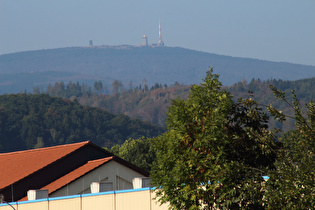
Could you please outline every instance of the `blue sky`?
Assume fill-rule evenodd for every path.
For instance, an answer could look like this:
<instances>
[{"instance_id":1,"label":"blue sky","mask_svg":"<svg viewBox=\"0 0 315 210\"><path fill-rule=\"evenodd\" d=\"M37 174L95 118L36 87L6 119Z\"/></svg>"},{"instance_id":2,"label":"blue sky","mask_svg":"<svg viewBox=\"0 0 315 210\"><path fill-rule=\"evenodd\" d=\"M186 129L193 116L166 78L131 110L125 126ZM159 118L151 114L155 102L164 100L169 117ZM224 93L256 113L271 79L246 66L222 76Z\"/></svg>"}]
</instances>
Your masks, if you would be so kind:
<instances>
[{"instance_id":1,"label":"blue sky","mask_svg":"<svg viewBox=\"0 0 315 210\"><path fill-rule=\"evenodd\" d=\"M137 45L141 44L141 38L144 34L148 36L150 43L156 43L158 39L158 22L161 18L163 40L166 46L177 46L207 52L238 57L244 57L275 61L282 61L302 64L315 65L315 0L296 1L290 0L263 0L259 1L251 0L198 0L194 1L164 0L155 1L141 0L65 0L44 1L40 0L0 0L0 54L31 50L78 46L88 46L89 40L93 40L94 45L117 45L124 44Z\"/></svg>"}]
</instances>

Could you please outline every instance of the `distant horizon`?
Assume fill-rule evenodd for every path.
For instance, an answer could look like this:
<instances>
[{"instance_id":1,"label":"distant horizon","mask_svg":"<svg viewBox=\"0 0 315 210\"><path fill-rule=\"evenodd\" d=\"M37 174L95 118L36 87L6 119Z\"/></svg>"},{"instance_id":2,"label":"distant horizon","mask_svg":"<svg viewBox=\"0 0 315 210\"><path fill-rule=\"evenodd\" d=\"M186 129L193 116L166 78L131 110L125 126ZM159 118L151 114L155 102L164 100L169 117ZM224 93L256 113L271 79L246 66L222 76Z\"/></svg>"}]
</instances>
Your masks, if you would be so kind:
<instances>
[{"instance_id":1,"label":"distant horizon","mask_svg":"<svg viewBox=\"0 0 315 210\"><path fill-rule=\"evenodd\" d=\"M142 43L141 36L146 35L151 43L157 43L159 39L159 19L161 23L161 32L162 40L166 46L174 47L178 46L204 52L236 57L257 59L278 62L284 62L315 66L315 28L313 23L315 19L315 0L296 1L292 0L264 1L254 1L250 0L238 1L217 1L213 0L192 2L176 0L171 1L163 0L156 2L141 0L129 1L125 0L117 1L107 1L97 0L90 2L84 0L50 1L38 1L34 0L22 1L2 0L0 6L0 55L27 51L62 48L88 45L89 40L93 40L94 45L118 45L122 44L135 45Z\"/></svg>"}]
</instances>

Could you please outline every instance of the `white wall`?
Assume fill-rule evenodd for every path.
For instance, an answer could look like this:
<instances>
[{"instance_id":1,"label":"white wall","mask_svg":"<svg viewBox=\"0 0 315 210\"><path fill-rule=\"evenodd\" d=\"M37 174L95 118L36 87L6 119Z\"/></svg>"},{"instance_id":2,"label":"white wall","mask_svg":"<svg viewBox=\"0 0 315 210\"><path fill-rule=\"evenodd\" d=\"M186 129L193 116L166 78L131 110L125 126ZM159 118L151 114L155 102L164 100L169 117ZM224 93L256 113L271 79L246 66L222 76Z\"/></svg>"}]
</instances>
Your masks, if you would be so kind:
<instances>
[{"instance_id":1,"label":"white wall","mask_svg":"<svg viewBox=\"0 0 315 210\"><path fill-rule=\"evenodd\" d=\"M132 189L132 179L136 177L143 177L143 175L135 171L134 171L127 167L113 160L109 162L92 171L87 174L55 192L51 193L48 197L56 197L73 195L85 193L90 193L90 184L93 182L101 182L106 181L113 182L113 186L114 190Z\"/></svg>"}]
</instances>

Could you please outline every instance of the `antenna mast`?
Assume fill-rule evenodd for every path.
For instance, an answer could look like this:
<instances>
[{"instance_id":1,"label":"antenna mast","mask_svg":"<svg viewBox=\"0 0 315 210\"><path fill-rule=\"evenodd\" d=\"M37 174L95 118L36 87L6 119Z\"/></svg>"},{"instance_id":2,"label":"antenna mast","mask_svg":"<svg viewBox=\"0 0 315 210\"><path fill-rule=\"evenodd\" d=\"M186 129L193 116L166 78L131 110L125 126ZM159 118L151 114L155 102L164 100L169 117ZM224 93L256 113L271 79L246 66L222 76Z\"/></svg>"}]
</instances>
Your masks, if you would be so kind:
<instances>
[{"instance_id":1,"label":"antenna mast","mask_svg":"<svg viewBox=\"0 0 315 210\"><path fill-rule=\"evenodd\" d=\"M161 30L161 26L160 17L159 20L159 37L158 46L164 46L164 42L162 41Z\"/></svg>"},{"instance_id":2,"label":"antenna mast","mask_svg":"<svg viewBox=\"0 0 315 210\"><path fill-rule=\"evenodd\" d=\"M161 28L160 17L159 20L159 44L161 41Z\"/></svg>"}]
</instances>

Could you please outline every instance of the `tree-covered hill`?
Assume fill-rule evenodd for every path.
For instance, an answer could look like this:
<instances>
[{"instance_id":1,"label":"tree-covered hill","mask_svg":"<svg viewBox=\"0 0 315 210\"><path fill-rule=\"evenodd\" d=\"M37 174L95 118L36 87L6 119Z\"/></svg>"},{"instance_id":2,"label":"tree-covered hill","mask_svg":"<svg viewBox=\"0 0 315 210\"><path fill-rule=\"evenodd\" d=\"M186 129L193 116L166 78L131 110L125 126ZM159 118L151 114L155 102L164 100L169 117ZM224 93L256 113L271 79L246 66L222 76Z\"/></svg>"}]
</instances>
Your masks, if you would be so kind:
<instances>
[{"instance_id":1,"label":"tree-covered hill","mask_svg":"<svg viewBox=\"0 0 315 210\"><path fill-rule=\"evenodd\" d=\"M191 86L183 85L176 83L169 86L156 83L156 84L150 87L138 87L140 86L125 88L121 87L118 91L108 91L105 95L104 90L96 87L102 87L101 82L95 82L94 88L76 83L69 82L68 84L58 83L53 84L44 92L50 95L72 99L76 98L79 103L86 106L98 107L106 110L112 113L119 114L125 114L131 117L163 126L165 125L165 114L172 100L179 98L186 99ZM272 80L262 81L258 79L253 79L249 82L244 80L231 86L227 86L223 87L232 93L235 101L241 97L246 99L249 95L249 91L252 91L255 99L262 105L274 104L280 109L285 111L290 109L285 103L281 102L274 103L275 98L268 85L273 85L287 93L294 89L302 104L315 98L315 77L313 78L293 81L277 80ZM284 129L288 129L292 127L294 123L284 123ZM40 92L40 88L35 88L37 94ZM112 86L111 90L116 89ZM113 85L117 83L117 80Z\"/></svg>"},{"instance_id":2,"label":"tree-covered hill","mask_svg":"<svg viewBox=\"0 0 315 210\"><path fill-rule=\"evenodd\" d=\"M157 125L164 126L165 117L165 113L170 105L170 101L178 98L186 98L191 86L183 85L178 83L168 86L166 84L162 85L157 83L149 88L146 84L144 87L138 86L125 88L121 86L116 88L121 82L115 80L110 91L105 88L102 88L102 83L98 81L94 83L94 88L85 84L74 83L70 82L66 84L62 82L57 82L53 85L49 85L47 89L41 92L40 88L34 88L34 93L44 93L49 95L73 100L76 99L81 104L85 106L98 107L115 114L124 114L132 118L141 119L139 120L150 122Z\"/></svg>"},{"instance_id":3,"label":"tree-covered hill","mask_svg":"<svg viewBox=\"0 0 315 210\"><path fill-rule=\"evenodd\" d=\"M50 83L65 81L76 81L88 83L97 80L101 80L105 86L110 86L113 80L120 80L125 86L131 81L135 84L141 84L144 79L150 86L157 82L170 85L176 81L185 85L199 84L208 69L209 66L214 67L215 71L219 74L223 85L231 85L245 79L249 81L253 78L265 80L272 78L276 79L293 80L307 78L315 76L315 66L311 66L287 63L283 62L273 62L255 59L241 58L208 53L176 47L154 47L118 46L101 46L97 47L76 47L22 52L3 55L0 56L0 94L6 92L6 93L19 92L25 89L29 91L35 86L40 86L45 87Z\"/></svg>"},{"instance_id":4,"label":"tree-covered hill","mask_svg":"<svg viewBox=\"0 0 315 210\"><path fill-rule=\"evenodd\" d=\"M23 94L0 95L0 152L4 152L48 146L81 141L90 140L101 146L110 147L116 144L121 144L128 138L153 137L164 132L164 128L146 123L139 120L134 120L124 115L115 115L101 109L81 106L76 100L72 102L67 99L58 98L43 94L37 95Z\"/></svg>"},{"instance_id":5,"label":"tree-covered hill","mask_svg":"<svg viewBox=\"0 0 315 210\"><path fill-rule=\"evenodd\" d=\"M276 79L264 81L252 79L249 83L244 80L243 81L226 88L229 91L234 95L234 98L246 98L250 95L254 97L261 106L266 106L270 104L281 110L288 115L295 116L291 106L280 100L276 100L275 96L270 88L270 84L271 85L284 92L289 96L292 96L291 92L293 89L296 95L297 95L298 99L302 105L311 101L311 100L315 100L315 77L312 78L293 81L275 80ZM283 130L283 131L292 130L294 126L294 119L290 116L285 123L280 123L274 120L270 120L269 125L272 127L277 127ZM293 98L289 98L289 99L293 101Z\"/></svg>"}]
</instances>

